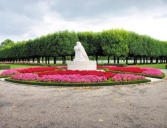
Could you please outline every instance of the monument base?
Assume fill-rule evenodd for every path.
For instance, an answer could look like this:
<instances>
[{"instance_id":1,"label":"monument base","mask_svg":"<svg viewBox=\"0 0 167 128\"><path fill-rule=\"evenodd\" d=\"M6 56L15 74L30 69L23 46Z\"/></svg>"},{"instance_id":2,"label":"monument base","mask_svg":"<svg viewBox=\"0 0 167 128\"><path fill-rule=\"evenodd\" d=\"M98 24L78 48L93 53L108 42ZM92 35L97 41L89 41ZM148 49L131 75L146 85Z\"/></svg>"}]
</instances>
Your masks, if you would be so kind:
<instances>
[{"instance_id":1,"label":"monument base","mask_svg":"<svg viewBox=\"0 0 167 128\"><path fill-rule=\"evenodd\" d=\"M70 70L96 70L97 68L96 61L71 61L67 63L67 69Z\"/></svg>"}]
</instances>

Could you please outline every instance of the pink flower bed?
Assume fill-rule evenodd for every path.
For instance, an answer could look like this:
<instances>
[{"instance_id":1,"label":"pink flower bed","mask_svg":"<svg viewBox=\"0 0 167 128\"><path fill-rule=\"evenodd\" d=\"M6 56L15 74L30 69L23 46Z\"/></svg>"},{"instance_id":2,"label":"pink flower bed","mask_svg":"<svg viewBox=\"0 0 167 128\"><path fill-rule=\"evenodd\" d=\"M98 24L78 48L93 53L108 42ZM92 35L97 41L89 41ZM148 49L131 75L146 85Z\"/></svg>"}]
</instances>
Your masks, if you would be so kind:
<instances>
[{"instance_id":1,"label":"pink flower bed","mask_svg":"<svg viewBox=\"0 0 167 128\"><path fill-rule=\"evenodd\" d=\"M45 82L59 82L76 83L90 83L103 82L107 82L107 78L105 76L89 75L82 75L78 74L64 75L59 74L55 75L44 75L40 77L36 74L30 73L27 73L23 74L19 74L11 76L12 79L20 80L31 81L38 80L36 81ZM130 81L141 80L145 80L145 77L144 76L140 76L128 74L117 74L112 77L112 81L121 81L119 82L126 81Z\"/></svg>"},{"instance_id":2,"label":"pink flower bed","mask_svg":"<svg viewBox=\"0 0 167 128\"><path fill-rule=\"evenodd\" d=\"M29 81L33 81L38 79L38 75L36 74L28 73L24 73L26 74L19 74L11 76L12 79L21 80Z\"/></svg>"},{"instance_id":3,"label":"pink flower bed","mask_svg":"<svg viewBox=\"0 0 167 128\"><path fill-rule=\"evenodd\" d=\"M16 74L20 73L16 70L18 69L8 69L10 70L6 70L1 73L2 76L6 76Z\"/></svg>"},{"instance_id":4,"label":"pink flower bed","mask_svg":"<svg viewBox=\"0 0 167 128\"><path fill-rule=\"evenodd\" d=\"M75 74L71 75L45 75L37 79L42 82L50 82L48 81L53 82L62 82L77 83L93 83L98 82L107 81L107 78L103 76L89 75L84 75Z\"/></svg>"},{"instance_id":5,"label":"pink flower bed","mask_svg":"<svg viewBox=\"0 0 167 128\"><path fill-rule=\"evenodd\" d=\"M142 72L143 74L154 75L161 76L162 74L162 73L159 69L149 68L140 68L144 71Z\"/></svg>"},{"instance_id":6,"label":"pink flower bed","mask_svg":"<svg viewBox=\"0 0 167 128\"><path fill-rule=\"evenodd\" d=\"M122 81L120 82L125 81L130 81L141 80L145 80L145 78L146 77L137 75L127 74L116 74L113 78L112 76L112 81Z\"/></svg>"},{"instance_id":7,"label":"pink flower bed","mask_svg":"<svg viewBox=\"0 0 167 128\"><path fill-rule=\"evenodd\" d=\"M149 75L162 76L162 72L158 69L152 68L143 67L145 68L135 67L123 67L109 66L98 66L98 68L107 68L111 71L117 71L124 72L139 73L145 74Z\"/></svg>"},{"instance_id":8,"label":"pink flower bed","mask_svg":"<svg viewBox=\"0 0 167 128\"><path fill-rule=\"evenodd\" d=\"M62 82L77 83L90 83L95 82L93 83L98 82L107 81L107 78L103 76L89 75L83 75L85 76L77 74L69 75L45 75L41 77L40 77L36 74L28 73L24 73L26 74L19 74L11 76L12 79L19 80L32 81L37 80L43 82Z\"/></svg>"}]
</instances>

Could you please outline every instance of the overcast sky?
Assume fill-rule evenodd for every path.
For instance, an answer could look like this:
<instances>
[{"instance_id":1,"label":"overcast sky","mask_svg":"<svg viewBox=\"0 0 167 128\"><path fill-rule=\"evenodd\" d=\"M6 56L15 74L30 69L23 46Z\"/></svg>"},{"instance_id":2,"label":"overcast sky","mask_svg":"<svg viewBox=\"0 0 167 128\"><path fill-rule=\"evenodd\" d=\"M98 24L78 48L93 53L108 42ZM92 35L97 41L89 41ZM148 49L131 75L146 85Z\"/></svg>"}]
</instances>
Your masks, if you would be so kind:
<instances>
[{"instance_id":1,"label":"overcast sky","mask_svg":"<svg viewBox=\"0 0 167 128\"><path fill-rule=\"evenodd\" d=\"M58 31L62 30L77 31L101 31L109 29L121 28L127 30L136 32L140 34L145 34L157 39L167 41L167 0L0 0L0 42L8 38L15 41L33 39L37 37Z\"/></svg>"}]
</instances>

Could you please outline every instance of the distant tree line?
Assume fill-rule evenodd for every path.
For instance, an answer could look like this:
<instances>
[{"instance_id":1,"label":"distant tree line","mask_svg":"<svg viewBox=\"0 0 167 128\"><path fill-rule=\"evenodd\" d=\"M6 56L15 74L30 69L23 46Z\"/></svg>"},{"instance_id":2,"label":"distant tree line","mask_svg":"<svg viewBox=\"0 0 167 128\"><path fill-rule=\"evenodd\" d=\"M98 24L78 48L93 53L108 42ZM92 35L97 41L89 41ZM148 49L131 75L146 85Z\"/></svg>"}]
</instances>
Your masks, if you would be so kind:
<instances>
[{"instance_id":1,"label":"distant tree line","mask_svg":"<svg viewBox=\"0 0 167 128\"><path fill-rule=\"evenodd\" d=\"M86 51L89 56L94 56L97 62L100 56L106 56L108 59L108 63L110 63L110 60L113 59L115 63L119 63L120 58L125 60L128 65L128 59L133 59L134 64L138 63L137 60L141 60L139 63L153 63L153 59L157 63L167 63L167 42L157 40L145 35L140 35L136 33L118 29L110 30L100 32L77 32L62 31L51 34L45 35L47 36L42 36L33 40L23 41L15 43L10 40L6 40L0 44L0 61L9 61L11 62L36 60L38 63L45 62L46 64L49 63L51 58L54 60L54 64L56 64L56 60L61 57L65 64L67 56L73 59L74 55L74 47L77 41L81 41Z\"/></svg>"}]
</instances>

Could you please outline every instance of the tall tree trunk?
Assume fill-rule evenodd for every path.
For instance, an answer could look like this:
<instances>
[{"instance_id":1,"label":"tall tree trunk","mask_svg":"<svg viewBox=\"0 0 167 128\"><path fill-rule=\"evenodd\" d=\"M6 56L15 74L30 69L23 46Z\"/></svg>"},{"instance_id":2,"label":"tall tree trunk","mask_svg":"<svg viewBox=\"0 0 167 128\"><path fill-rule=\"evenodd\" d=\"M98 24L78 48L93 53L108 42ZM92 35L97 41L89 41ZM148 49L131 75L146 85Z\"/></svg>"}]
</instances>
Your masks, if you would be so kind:
<instances>
[{"instance_id":1,"label":"tall tree trunk","mask_svg":"<svg viewBox=\"0 0 167 128\"><path fill-rule=\"evenodd\" d=\"M126 57L126 63L128 66L128 57Z\"/></svg>"},{"instance_id":2,"label":"tall tree trunk","mask_svg":"<svg viewBox=\"0 0 167 128\"><path fill-rule=\"evenodd\" d=\"M45 57L45 64L47 64L47 57Z\"/></svg>"},{"instance_id":3,"label":"tall tree trunk","mask_svg":"<svg viewBox=\"0 0 167 128\"><path fill-rule=\"evenodd\" d=\"M28 63L30 63L30 58L27 59Z\"/></svg>"},{"instance_id":4,"label":"tall tree trunk","mask_svg":"<svg viewBox=\"0 0 167 128\"><path fill-rule=\"evenodd\" d=\"M145 57L143 57L143 64L147 63L145 61Z\"/></svg>"},{"instance_id":5,"label":"tall tree trunk","mask_svg":"<svg viewBox=\"0 0 167 128\"><path fill-rule=\"evenodd\" d=\"M56 64L56 57L54 57L54 64Z\"/></svg>"},{"instance_id":6,"label":"tall tree trunk","mask_svg":"<svg viewBox=\"0 0 167 128\"><path fill-rule=\"evenodd\" d=\"M108 65L110 62L110 56L108 56Z\"/></svg>"},{"instance_id":7,"label":"tall tree trunk","mask_svg":"<svg viewBox=\"0 0 167 128\"><path fill-rule=\"evenodd\" d=\"M62 64L65 64L66 62L66 57L64 56L62 56Z\"/></svg>"},{"instance_id":8,"label":"tall tree trunk","mask_svg":"<svg viewBox=\"0 0 167 128\"><path fill-rule=\"evenodd\" d=\"M158 58L156 58L156 64L158 64Z\"/></svg>"},{"instance_id":9,"label":"tall tree trunk","mask_svg":"<svg viewBox=\"0 0 167 128\"><path fill-rule=\"evenodd\" d=\"M140 64L142 64L142 57L140 55Z\"/></svg>"},{"instance_id":10,"label":"tall tree trunk","mask_svg":"<svg viewBox=\"0 0 167 128\"><path fill-rule=\"evenodd\" d=\"M96 55L96 62L98 65L98 55Z\"/></svg>"},{"instance_id":11,"label":"tall tree trunk","mask_svg":"<svg viewBox=\"0 0 167 128\"><path fill-rule=\"evenodd\" d=\"M33 64L35 60L34 57L32 58L33 62Z\"/></svg>"},{"instance_id":12,"label":"tall tree trunk","mask_svg":"<svg viewBox=\"0 0 167 128\"><path fill-rule=\"evenodd\" d=\"M71 61L73 61L73 55L71 55Z\"/></svg>"},{"instance_id":13,"label":"tall tree trunk","mask_svg":"<svg viewBox=\"0 0 167 128\"><path fill-rule=\"evenodd\" d=\"M117 57L117 64L119 64L119 57Z\"/></svg>"},{"instance_id":14,"label":"tall tree trunk","mask_svg":"<svg viewBox=\"0 0 167 128\"><path fill-rule=\"evenodd\" d=\"M64 64L66 64L66 56L64 56Z\"/></svg>"},{"instance_id":15,"label":"tall tree trunk","mask_svg":"<svg viewBox=\"0 0 167 128\"><path fill-rule=\"evenodd\" d=\"M37 58L37 63L40 64L40 57Z\"/></svg>"},{"instance_id":16,"label":"tall tree trunk","mask_svg":"<svg viewBox=\"0 0 167 128\"><path fill-rule=\"evenodd\" d=\"M46 57L48 58L48 64L50 64L50 57Z\"/></svg>"},{"instance_id":17,"label":"tall tree trunk","mask_svg":"<svg viewBox=\"0 0 167 128\"><path fill-rule=\"evenodd\" d=\"M136 57L134 57L134 64L136 64Z\"/></svg>"},{"instance_id":18,"label":"tall tree trunk","mask_svg":"<svg viewBox=\"0 0 167 128\"><path fill-rule=\"evenodd\" d=\"M150 64L154 63L153 62L153 57L150 57Z\"/></svg>"},{"instance_id":19,"label":"tall tree trunk","mask_svg":"<svg viewBox=\"0 0 167 128\"><path fill-rule=\"evenodd\" d=\"M114 55L114 65L116 62L116 57Z\"/></svg>"},{"instance_id":20,"label":"tall tree trunk","mask_svg":"<svg viewBox=\"0 0 167 128\"><path fill-rule=\"evenodd\" d=\"M162 63L162 57L160 57L160 63Z\"/></svg>"},{"instance_id":21,"label":"tall tree trunk","mask_svg":"<svg viewBox=\"0 0 167 128\"><path fill-rule=\"evenodd\" d=\"M146 56L146 64L148 64L148 58Z\"/></svg>"}]
</instances>

